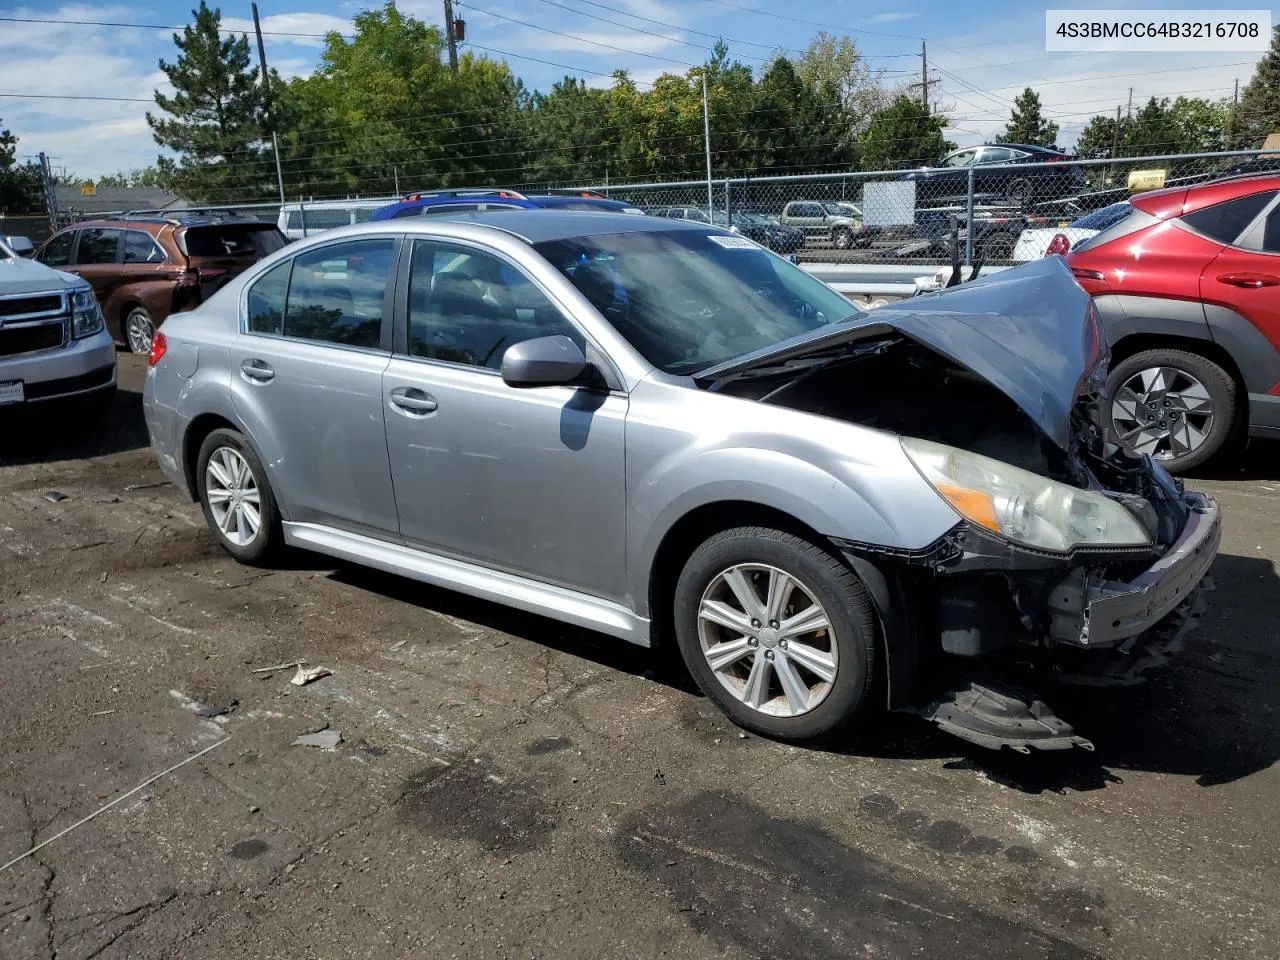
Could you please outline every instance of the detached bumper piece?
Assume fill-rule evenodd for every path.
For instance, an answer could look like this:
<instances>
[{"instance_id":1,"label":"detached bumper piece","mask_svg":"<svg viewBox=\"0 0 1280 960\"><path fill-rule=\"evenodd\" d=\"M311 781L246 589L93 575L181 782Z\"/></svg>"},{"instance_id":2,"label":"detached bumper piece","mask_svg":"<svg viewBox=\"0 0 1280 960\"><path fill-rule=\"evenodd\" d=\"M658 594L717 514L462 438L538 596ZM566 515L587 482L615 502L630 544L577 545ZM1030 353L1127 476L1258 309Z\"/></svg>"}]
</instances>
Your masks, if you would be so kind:
<instances>
[{"instance_id":1,"label":"detached bumper piece","mask_svg":"<svg viewBox=\"0 0 1280 960\"><path fill-rule=\"evenodd\" d=\"M983 747L998 750L1005 747L1024 754L1035 750L1054 751L1080 748L1090 751L1094 749L1092 742L1075 734L1071 725L1057 717L1044 702L1025 692L996 684L982 684L971 681L919 710L920 715L936 724L944 731Z\"/></svg>"}]
</instances>

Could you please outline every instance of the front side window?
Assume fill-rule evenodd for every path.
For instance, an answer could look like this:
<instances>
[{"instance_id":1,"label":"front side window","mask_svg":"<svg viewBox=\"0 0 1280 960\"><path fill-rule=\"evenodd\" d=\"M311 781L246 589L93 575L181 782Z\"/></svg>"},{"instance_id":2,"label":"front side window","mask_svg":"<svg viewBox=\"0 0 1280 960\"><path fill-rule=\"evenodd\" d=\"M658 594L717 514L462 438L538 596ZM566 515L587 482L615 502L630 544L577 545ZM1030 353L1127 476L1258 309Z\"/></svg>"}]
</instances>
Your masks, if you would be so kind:
<instances>
[{"instance_id":1,"label":"front side window","mask_svg":"<svg viewBox=\"0 0 1280 960\"><path fill-rule=\"evenodd\" d=\"M693 230L621 233L539 243L534 248L569 280L640 354L656 367L668 373L688 374L859 314L842 296L795 266L744 238Z\"/></svg>"},{"instance_id":2,"label":"front side window","mask_svg":"<svg viewBox=\"0 0 1280 960\"><path fill-rule=\"evenodd\" d=\"M44 245L36 259L45 264L52 267L70 265L75 239L76 231L68 230L53 237Z\"/></svg>"},{"instance_id":3,"label":"front side window","mask_svg":"<svg viewBox=\"0 0 1280 960\"><path fill-rule=\"evenodd\" d=\"M283 334L283 321L290 274L293 260L286 260L269 270L249 287L247 299L247 325L250 332L278 335Z\"/></svg>"},{"instance_id":4,"label":"front side window","mask_svg":"<svg viewBox=\"0 0 1280 960\"><path fill-rule=\"evenodd\" d=\"M379 348L387 289L391 277L395 242L392 238L376 238L326 245L294 257L284 316L284 333L286 337L368 348Z\"/></svg>"},{"instance_id":5,"label":"front side window","mask_svg":"<svg viewBox=\"0 0 1280 960\"><path fill-rule=\"evenodd\" d=\"M123 257L125 263L162 263L165 259L165 255L149 234L142 231L129 230L125 232Z\"/></svg>"},{"instance_id":6,"label":"front side window","mask_svg":"<svg viewBox=\"0 0 1280 960\"><path fill-rule=\"evenodd\" d=\"M121 231L116 229L90 228L82 231L76 257L76 264L81 265L112 264L116 262L116 255Z\"/></svg>"},{"instance_id":7,"label":"front side window","mask_svg":"<svg viewBox=\"0 0 1280 960\"><path fill-rule=\"evenodd\" d=\"M586 339L527 277L497 257L471 248L434 241L419 241L414 244L409 291L409 355L498 370L507 347L519 342L545 336L566 335L583 347Z\"/></svg>"},{"instance_id":8,"label":"front side window","mask_svg":"<svg viewBox=\"0 0 1280 960\"><path fill-rule=\"evenodd\" d=\"M1010 161L1013 157L1013 151L1007 148L995 147L988 147L983 149L981 156L981 163L992 163Z\"/></svg>"}]
</instances>

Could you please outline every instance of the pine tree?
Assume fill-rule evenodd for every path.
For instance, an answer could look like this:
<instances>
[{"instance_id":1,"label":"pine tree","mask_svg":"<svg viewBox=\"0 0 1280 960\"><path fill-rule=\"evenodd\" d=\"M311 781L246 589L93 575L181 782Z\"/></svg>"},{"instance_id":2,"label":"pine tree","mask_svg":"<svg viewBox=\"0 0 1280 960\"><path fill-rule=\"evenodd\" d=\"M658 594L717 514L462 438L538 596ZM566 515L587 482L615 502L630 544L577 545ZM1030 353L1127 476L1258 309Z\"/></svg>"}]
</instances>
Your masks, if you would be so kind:
<instances>
[{"instance_id":1,"label":"pine tree","mask_svg":"<svg viewBox=\"0 0 1280 960\"><path fill-rule=\"evenodd\" d=\"M176 90L172 98L155 91L155 102L164 114L157 116L148 111L146 118L157 143L180 154L177 161L165 156L157 161L162 174L176 192L189 199L228 203L257 198L271 192L271 159L263 151L264 98L256 67L252 69L250 47L246 36L220 37L221 12L201 1L199 9L192 11L195 22L172 36L180 54L174 64L161 59L158 64Z\"/></svg>"},{"instance_id":2,"label":"pine tree","mask_svg":"<svg viewBox=\"0 0 1280 960\"><path fill-rule=\"evenodd\" d=\"M17 138L0 121L0 213L21 214L38 211L43 208L43 194L38 169L34 163L18 164L16 156Z\"/></svg>"},{"instance_id":3,"label":"pine tree","mask_svg":"<svg viewBox=\"0 0 1280 960\"><path fill-rule=\"evenodd\" d=\"M916 165L931 165L956 146L944 138L943 131L948 122L944 116L930 112L919 99L900 95L892 104L876 112L858 141L862 167L866 170L888 170L905 163Z\"/></svg>"},{"instance_id":4,"label":"pine tree","mask_svg":"<svg viewBox=\"0 0 1280 960\"><path fill-rule=\"evenodd\" d=\"M1233 134L1233 146L1244 149L1260 147L1269 133L1280 132L1280 23L1273 28L1273 37L1268 51L1259 62L1251 79L1242 92L1235 118Z\"/></svg>"},{"instance_id":5,"label":"pine tree","mask_svg":"<svg viewBox=\"0 0 1280 960\"><path fill-rule=\"evenodd\" d=\"M1039 95L1032 88L1028 87L1015 99L1010 122L1006 127L1002 139L1006 142L1049 147L1054 147L1059 130L1057 123L1045 120L1042 115Z\"/></svg>"}]
</instances>

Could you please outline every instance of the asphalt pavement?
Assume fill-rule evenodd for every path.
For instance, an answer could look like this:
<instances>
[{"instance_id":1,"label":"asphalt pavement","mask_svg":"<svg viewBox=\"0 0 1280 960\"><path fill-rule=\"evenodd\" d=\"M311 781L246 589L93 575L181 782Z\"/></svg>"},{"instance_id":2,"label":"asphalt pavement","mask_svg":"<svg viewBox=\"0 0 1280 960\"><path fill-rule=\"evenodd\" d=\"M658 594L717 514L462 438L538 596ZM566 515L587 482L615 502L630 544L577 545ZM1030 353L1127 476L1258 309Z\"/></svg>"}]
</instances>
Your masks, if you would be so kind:
<instances>
[{"instance_id":1,"label":"asphalt pavement","mask_svg":"<svg viewBox=\"0 0 1280 960\"><path fill-rule=\"evenodd\" d=\"M83 435L72 422L4 424L0 451L0 865L57 836L0 874L0 958L39 958L685 958L1014 957L1275 958L1280 940L1280 836L1276 828L1280 746L1280 589L1280 451L1263 445L1220 474L1190 481L1224 503L1225 534L1213 607L1184 655L1147 686L1053 705L1097 744L1097 752L1023 756L972 748L908 716L889 716L839 749L804 750L742 734L656 654L409 581L298 553L271 570L238 566L213 543L199 510L168 485L150 458L140 412L141 358L121 355L122 387L110 432ZM296 660L332 672L302 687L289 683Z\"/></svg>"}]
</instances>

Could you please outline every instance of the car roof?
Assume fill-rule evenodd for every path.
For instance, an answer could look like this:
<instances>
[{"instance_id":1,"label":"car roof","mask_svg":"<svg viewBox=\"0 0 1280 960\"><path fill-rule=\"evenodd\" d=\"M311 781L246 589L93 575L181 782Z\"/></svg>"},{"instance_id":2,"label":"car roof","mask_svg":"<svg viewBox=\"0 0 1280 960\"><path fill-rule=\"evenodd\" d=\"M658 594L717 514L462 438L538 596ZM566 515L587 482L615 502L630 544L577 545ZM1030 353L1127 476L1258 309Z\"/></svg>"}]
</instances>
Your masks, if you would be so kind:
<instances>
[{"instance_id":1,"label":"car roof","mask_svg":"<svg viewBox=\"0 0 1280 960\"><path fill-rule=\"evenodd\" d=\"M275 221L251 217L232 216L228 217L186 216L175 214L171 216L129 216L102 218L80 221L66 225L62 230L88 228L134 229L160 228L171 226L184 228L214 226L257 225L275 229Z\"/></svg>"},{"instance_id":2,"label":"car roof","mask_svg":"<svg viewBox=\"0 0 1280 960\"><path fill-rule=\"evenodd\" d=\"M1131 201L1149 214L1160 210L1159 219L1171 216L1182 216L1200 209L1250 194L1270 190L1280 190L1280 173L1268 173L1227 177L1203 183L1173 187L1141 193L1133 197Z\"/></svg>"},{"instance_id":3,"label":"car roof","mask_svg":"<svg viewBox=\"0 0 1280 960\"><path fill-rule=\"evenodd\" d=\"M567 195L527 195L527 199L543 209L572 208L576 207L580 209L585 205L604 210L610 210L614 211L633 207L634 205L616 199L597 197L585 197L572 194Z\"/></svg>"},{"instance_id":4,"label":"car roof","mask_svg":"<svg viewBox=\"0 0 1280 960\"><path fill-rule=\"evenodd\" d=\"M395 219L402 211L430 207L457 205L473 205L479 203L500 203L525 209L536 208L535 204L522 195L496 188L489 190L479 188L474 191L452 191L441 193L432 193L414 194L397 201L378 207L374 212L376 220Z\"/></svg>"},{"instance_id":5,"label":"car roof","mask_svg":"<svg viewBox=\"0 0 1280 960\"><path fill-rule=\"evenodd\" d=\"M530 210L504 210L439 215L419 220L406 220L405 225L420 224L425 230L429 225L444 222L466 223L498 229L522 239L531 244L605 234L655 232L720 230L708 224L656 217L622 216L609 212L534 209Z\"/></svg>"}]
</instances>

